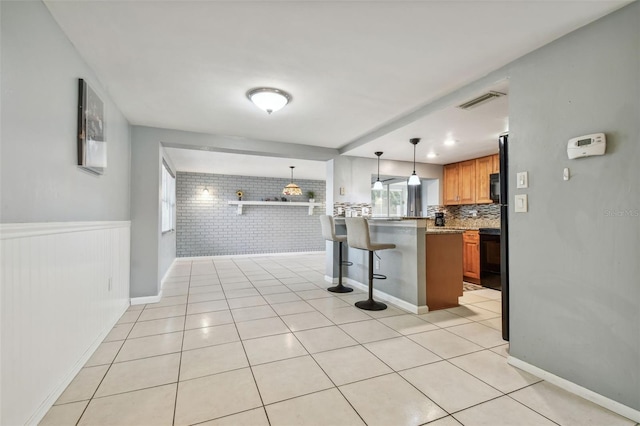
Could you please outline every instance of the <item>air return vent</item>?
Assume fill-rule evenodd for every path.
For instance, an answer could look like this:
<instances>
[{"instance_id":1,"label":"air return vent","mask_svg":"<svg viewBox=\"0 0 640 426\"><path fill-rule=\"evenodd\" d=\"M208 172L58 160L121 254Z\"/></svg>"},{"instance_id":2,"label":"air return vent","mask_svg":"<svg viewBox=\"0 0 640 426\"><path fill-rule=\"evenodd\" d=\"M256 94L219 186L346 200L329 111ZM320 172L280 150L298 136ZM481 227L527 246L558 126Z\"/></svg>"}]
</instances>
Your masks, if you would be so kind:
<instances>
[{"instance_id":1,"label":"air return vent","mask_svg":"<svg viewBox=\"0 0 640 426\"><path fill-rule=\"evenodd\" d=\"M468 101L462 104L458 105L458 109L459 108L464 110L471 109L494 99L505 95L504 93L493 91L489 91L489 92Z\"/></svg>"}]
</instances>

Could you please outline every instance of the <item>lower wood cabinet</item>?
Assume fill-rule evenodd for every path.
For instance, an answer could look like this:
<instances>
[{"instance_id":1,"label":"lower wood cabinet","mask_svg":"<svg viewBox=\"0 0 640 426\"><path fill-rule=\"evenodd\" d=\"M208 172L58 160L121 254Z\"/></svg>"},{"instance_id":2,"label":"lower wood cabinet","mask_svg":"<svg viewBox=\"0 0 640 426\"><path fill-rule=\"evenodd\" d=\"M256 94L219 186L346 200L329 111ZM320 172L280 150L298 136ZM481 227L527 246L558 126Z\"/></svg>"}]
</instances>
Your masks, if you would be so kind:
<instances>
[{"instance_id":1,"label":"lower wood cabinet","mask_svg":"<svg viewBox=\"0 0 640 426\"><path fill-rule=\"evenodd\" d=\"M480 277L480 254L479 235L477 230L464 231L463 238L463 276L468 282L479 283Z\"/></svg>"}]
</instances>

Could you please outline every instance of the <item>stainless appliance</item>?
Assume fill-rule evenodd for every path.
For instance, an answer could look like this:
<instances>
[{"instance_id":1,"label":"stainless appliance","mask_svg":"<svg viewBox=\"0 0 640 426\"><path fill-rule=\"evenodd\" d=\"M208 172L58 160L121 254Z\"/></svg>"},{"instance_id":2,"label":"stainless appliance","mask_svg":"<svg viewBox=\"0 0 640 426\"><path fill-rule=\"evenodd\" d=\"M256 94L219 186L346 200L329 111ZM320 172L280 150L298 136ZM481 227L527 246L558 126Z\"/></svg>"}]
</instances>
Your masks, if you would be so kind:
<instances>
[{"instance_id":1,"label":"stainless appliance","mask_svg":"<svg viewBox=\"0 0 640 426\"><path fill-rule=\"evenodd\" d=\"M499 203L500 201L500 173L492 173L494 174L490 174L490 199L495 203Z\"/></svg>"},{"instance_id":2,"label":"stainless appliance","mask_svg":"<svg viewBox=\"0 0 640 426\"><path fill-rule=\"evenodd\" d=\"M480 255L480 282L482 286L498 290L501 290L501 255L500 244L501 232L500 228L479 228Z\"/></svg>"},{"instance_id":3,"label":"stainless appliance","mask_svg":"<svg viewBox=\"0 0 640 426\"><path fill-rule=\"evenodd\" d=\"M435 213L435 226L442 227L446 226L445 225L445 222L444 213L440 212L436 212L438 213Z\"/></svg>"}]
</instances>

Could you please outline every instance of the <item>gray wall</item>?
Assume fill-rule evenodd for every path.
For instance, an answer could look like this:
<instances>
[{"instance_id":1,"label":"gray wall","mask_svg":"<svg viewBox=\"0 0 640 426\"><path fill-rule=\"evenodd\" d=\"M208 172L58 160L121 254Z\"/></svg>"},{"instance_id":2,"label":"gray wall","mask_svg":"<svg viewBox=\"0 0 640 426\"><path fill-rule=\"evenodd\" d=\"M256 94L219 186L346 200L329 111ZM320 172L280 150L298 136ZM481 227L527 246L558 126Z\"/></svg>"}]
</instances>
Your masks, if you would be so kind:
<instances>
[{"instance_id":1,"label":"gray wall","mask_svg":"<svg viewBox=\"0 0 640 426\"><path fill-rule=\"evenodd\" d=\"M27 222L126 220L130 218L129 190L130 172L130 131L129 124L111 100L94 73L79 55L41 2L3 2L1 6L1 85L2 99L0 148L2 153L0 163L1 200L0 221L4 223ZM86 79L105 103L105 120L108 145L108 166L103 176L96 176L80 169L77 165L77 149L76 145L78 78Z\"/></svg>"},{"instance_id":2,"label":"gray wall","mask_svg":"<svg viewBox=\"0 0 640 426\"><path fill-rule=\"evenodd\" d=\"M515 214L510 207L511 355L640 411L640 219L638 214L640 207L640 64L640 3L636 2L513 63L510 67L510 153L509 176L512 203L514 193L526 193L529 197L529 212ZM607 151L605 156L568 160L566 150L568 138L596 132L606 132ZM515 190L515 174L519 171L529 171L530 189ZM571 180L563 182L562 173L564 167L571 168ZM631 215L616 216L614 212L630 211Z\"/></svg>"},{"instance_id":3,"label":"gray wall","mask_svg":"<svg viewBox=\"0 0 640 426\"><path fill-rule=\"evenodd\" d=\"M244 192L243 201L258 201L264 198L282 197L282 189L291 179L178 172L177 178L177 255L181 257L241 254L295 252L304 251L322 251L326 247L321 235L319 216L324 214L324 206L315 207L313 216L308 216L308 207L262 206L244 206L243 215L237 215L237 206L229 206L228 201L237 200L236 191L240 189ZM303 190L303 196L287 197L293 201L307 201L306 191L314 191L316 202L325 202L325 181L297 179L293 179ZM202 193L205 185L209 191L208 195Z\"/></svg>"},{"instance_id":4,"label":"gray wall","mask_svg":"<svg viewBox=\"0 0 640 426\"><path fill-rule=\"evenodd\" d=\"M131 223L131 297L156 296L160 290L160 280L164 273L159 270L159 258L161 225L160 194L161 166L162 162L161 147L157 140L146 138L139 135L139 127L133 125L132 133Z\"/></svg>"},{"instance_id":5,"label":"gray wall","mask_svg":"<svg viewBox=\"0 0 640 426\"><path fill-rule=\"evenodd\" d=\"M161 281L163 279L176 257L176 229L172 231L161 233L159 238L158 259L158 276ZM161 157L168 165L175 177L176 175L176 169L169 156L165 153L164 149L161 149ZM160 213L159 218L159 226L161 231L161 196L158 209ZM159 176L159 189L161 186L161 176Z\"/></svg>"}]
</instances>

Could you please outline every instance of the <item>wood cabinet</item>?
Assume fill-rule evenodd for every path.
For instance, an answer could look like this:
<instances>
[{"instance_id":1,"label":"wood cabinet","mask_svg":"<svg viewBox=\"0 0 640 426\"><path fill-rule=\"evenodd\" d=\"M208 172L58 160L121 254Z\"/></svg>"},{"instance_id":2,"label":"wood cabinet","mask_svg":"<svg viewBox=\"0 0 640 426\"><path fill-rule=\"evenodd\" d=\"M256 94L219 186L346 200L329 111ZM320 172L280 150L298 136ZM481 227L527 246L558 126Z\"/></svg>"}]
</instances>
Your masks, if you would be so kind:
<instances>
[{"instance_id":1,"label":"wood cabinet","mask_svg":"<svg viewBox=\"0 0 640 426\"><path fill-rule=\"evenodd\" d=\"M459 174L460 178L459 187L459 204L474 204L476 201L476 165L475 160L471 160L459 163Z\"/></svg>"},{"instance_id":2,"label":"wood cabinet","mask_svg":"<svg viewBox=\"0 0 640 426\"><path fill-rule=\"evenodd\" d=\"M475 203L476 183L475 159L463 162L457 163L444 166L443 174L444 178L444 205L471 204Z\"/></svg>"},{"instance_id":3,"label":"wood cabinet","mask_svg":"<svg viewBox=\"0 0 640 426\"><path fill-rule=\"evenodd\" d=\"M479 283L480 275L480 254L479 235L477 230L471 230L469 231L465 231L463 235L463 275L466 280L475 283Z\"/></svg>"},{"instance_id":4,"label":"wood cabinet","mask_svg":"<svg viewBox=\"0 0 640 426\"><path fill-rule=\"evenodd\" d=\"M459 185L459 168L458 163L454 163L456 164L445 165L443 170L444 184L444 197L443 197L445 205L454 205L459 204L459 197L458 193Z\"/></svg>"},{"instance_id":5,"label":"wood cabinet","mask_svg":"<svg viewBox=\"0 0 640 426\"><path fill-rule=\"evenodd\" d=\"M500 159L499 154L496 154L492 156L493 160L493 166L492 173L499 173L500 171Z\"/></svg>"},{"instance_id":6,"label":"wood cabinet","mask_svg":"<svg viewBox=\"0 0 640 426\"><path fill-rule=\"evenodd\" d=\"M443 171L443 177L444 181L443 188L444 194L443 201L444 205L481 204L488 204L493 202L490 198L490 174L499 172L499 154L483 157L462 162L445 165Z\"/></svg>"},{"instance_id":7,"label":"wood cabinet","mask_svg":"<svg viewBox=\"0 0 640 426\"><path fill-rule=\"evenodd\" d=\"M483 157L476 159L476 203L480 204L487 203L492 203L490 196L490 176L494 171L494 155L491 156Z\"/></svg>"}]
</instances>

